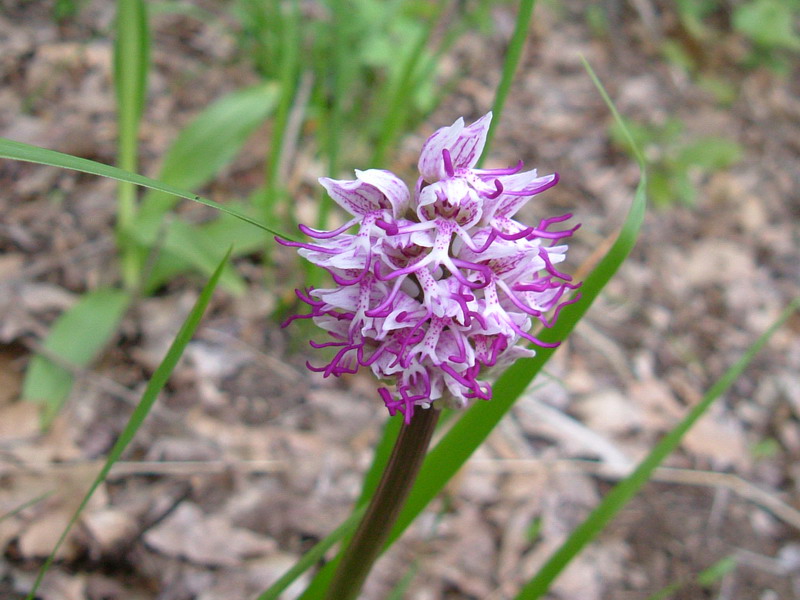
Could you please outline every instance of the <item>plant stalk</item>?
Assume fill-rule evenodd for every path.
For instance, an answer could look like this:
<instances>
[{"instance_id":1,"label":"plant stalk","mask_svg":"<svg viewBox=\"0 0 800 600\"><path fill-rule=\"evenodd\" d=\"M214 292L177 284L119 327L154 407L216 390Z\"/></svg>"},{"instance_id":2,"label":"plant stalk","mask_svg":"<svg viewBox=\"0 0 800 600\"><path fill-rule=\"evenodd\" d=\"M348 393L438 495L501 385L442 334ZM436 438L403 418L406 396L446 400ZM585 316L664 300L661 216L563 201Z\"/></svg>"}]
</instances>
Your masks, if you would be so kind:
<instances>
[{"instance_id":1,"label":"plant stalk","mask_svg":"<svg viewBox=\"0 0 800 600\"><path fill-rule=\"evenodd\" d=\"M336 572L325 596L326 600L351 600L356 598L374 563L380 554L392 527L410 491L425 456L440 413L438 409L416 409L410 423L402 427L385 470L363 518L342 556Z\"/></svg>"}]
</instances>

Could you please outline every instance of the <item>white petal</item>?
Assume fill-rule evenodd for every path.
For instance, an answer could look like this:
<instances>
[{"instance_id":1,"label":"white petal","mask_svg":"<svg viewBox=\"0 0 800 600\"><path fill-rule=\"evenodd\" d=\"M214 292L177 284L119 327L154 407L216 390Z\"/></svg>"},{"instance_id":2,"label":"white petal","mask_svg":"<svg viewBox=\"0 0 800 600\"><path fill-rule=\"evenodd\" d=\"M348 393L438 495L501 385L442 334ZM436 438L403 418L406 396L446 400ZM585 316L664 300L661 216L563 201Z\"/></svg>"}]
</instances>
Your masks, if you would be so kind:
<instances>
[{"instance_id":1,"label":"white petal","mask_svg":"<svg viewBox=\"0 0 800 600\"><path fill-rule=\"evenodd\" d=\"M419 171L425 181L430 182L434 182L445 178L446 176L442 154L442 150L451 148L458 139L464 129L464 122L463 118L459 118L452 126L440 128L428 138L422 148L418 164Z\"/></svg>"},{"instance_id":2,"label":"white petal","mask_svg":"<svg viewBox=\"0 0 800 600\"><path fill-rule=\"evenodd\" d=\"M475 166L483 151L492 118L492 113L491 111L468 126L464 128L455 143L449 149L454 169L470 169Z\"/></svg>"},{"instance_id":3,"label":"white petal","mask_svg":"<svg viewBox=\"0 0 800 600\"><path fill-rule=\"evenodd\" d=\"M369 169L364 171L356 170L355 172L358 179L374 187L378 190L383 193L391 206L393 217L398 218L404 214L410 201L410 194L407 186L399 177L387 170L373 169Z\"/></svg>"}]
</instances>

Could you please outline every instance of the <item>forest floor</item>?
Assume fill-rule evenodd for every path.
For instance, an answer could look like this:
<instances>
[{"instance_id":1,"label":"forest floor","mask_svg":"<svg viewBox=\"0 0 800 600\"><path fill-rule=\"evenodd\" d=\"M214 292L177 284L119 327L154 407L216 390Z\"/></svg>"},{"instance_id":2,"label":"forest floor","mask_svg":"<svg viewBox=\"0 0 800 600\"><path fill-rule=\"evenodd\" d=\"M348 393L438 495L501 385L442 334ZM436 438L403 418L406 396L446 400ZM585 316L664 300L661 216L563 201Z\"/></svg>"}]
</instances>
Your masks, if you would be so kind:
<instances>
[{"instance_id":1,"label":"forest floor","mask_svg":"<svg viewBox=\"0 0 800 600\"><path fill-rule=\"evenodd\" d=\"M648 13L660 3L611 3L603 32L587 25L581 1L537 6L535 24L488 162L501 166L518 162L562 176L560 184L526 208L521 221L571 211L583 225L572 240L567 264L574 273L614 236L631 202L638 175L634 161L610 137L610 115L580 61L587 56L624 116L651 129L645 150L675 200L650 207L634 253L547 367L547 377L524 395L482 448L391 552L378 563L363 598L383 599L411 568L416 571L405 597L421 599L510 599L618 479L697 401L800 291L800 66L782 75L763 65L741 66L747 45L731 31L706 48L685 35L672 12ZM46 600L225 600L254 597L348 514L386 415L369 374L328 381L304 369L315 353L278 326L272 313L295 286L292 253L276 250L274 271L251 256L235 262L250 288L241 298L221 291L158 404L69 537L39 593ZM198 293L199 277L180 277L131 308L113 345L90 370L78 371L76 390L48 432L40 433L36 406L19 399L24 368L54 319L86 290L118 281L114 244L115 182L65 171L3 160L0 164L0 515L45 492L57 493L0 522L0 599L23 598ZM800 319L795 315L685 440L667 465L555 583L550 597L565 600L642 600L672 584L674 599L771 600L800 598ZM5 2L0 24L0 136L114 164L116 128L111 70L113 2L87 2L75 19L58 26L45 2ZM151 176L179 128L222 93L255 81L224 28L186 15L164 14L154 18L153 74L142 128L142 172ZM444 63L445 74L464 73L452 95L400 148L395 167L411 180L415 156L426 136L460 116L472 121L490 108L513 18L499 9L492 37L466 36ZM258 136L205 195L219 201L249 192L260 183L266 136ZM703 135L726 139L743 154L730 168L689 167L687 180L669 158ZM301 151L295 193L299 203L310 208L323 167ZM661 54L667 40L695 59L693 74ZM683 131L668 139L653 132L672 121ZM180 206L187 218L209 218L204 208ZM686 185L697 193L691 203L676 199ZM697 575L716 564L719 572L710 583Z\"/></svg>"}]
</instances>

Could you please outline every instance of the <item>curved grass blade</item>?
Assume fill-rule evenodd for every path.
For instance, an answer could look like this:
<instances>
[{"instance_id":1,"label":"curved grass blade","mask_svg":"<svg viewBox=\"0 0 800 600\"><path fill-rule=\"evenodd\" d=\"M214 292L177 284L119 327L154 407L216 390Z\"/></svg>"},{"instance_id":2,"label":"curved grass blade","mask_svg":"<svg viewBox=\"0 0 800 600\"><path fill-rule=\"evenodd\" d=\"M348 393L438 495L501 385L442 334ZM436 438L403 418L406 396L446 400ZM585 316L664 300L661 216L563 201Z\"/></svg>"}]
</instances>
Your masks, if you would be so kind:
<instances>
[{"instance_id":1,"label":"curved grass blade","mask_svg":"<svg viewBox=\"0 0 800 600\"><path fill-rule=\"evenodd\" d=\"M257 597L257 600L278 600L281 593L305 572L319 562L330 548L341 539L350 535L354 532L366 509L365 503L352 512L350 516L332 532L311 549L267 590Z\"/></svg>"},{"instance_id":2,"label":"curved grass blade","mask_svg":"<svg viewBox=\"0 0 800 600\"><path fill-rule=\"evenodd\" d=\"M54 494L56 490L51 490L41 494L23 503L0 515L0 522L6 519L10 518L23 511L27 508L36 504L48 498Z\"/></svg>"},{"instance_id":3,"label":"curved grass blade","mask_svg":"<svg viewBox=\"0 0 800 600\"><path fill-rule=\"evenodd\" d=\"M495 392L492 401L475 404L467 410L431 451L421 469L416 482L387 542L387 547L393 543L464 464L475 450L487 437L555 351L553 348L538 348L536 356L518 361L507 370L494 385ZM617 238L612 246L583 282L580 301L564 307L555 326L536 335L546 343L565 339L630 253L637 239L644 217L647 202L646 193L647 180L643 157L631 139L641 176L631 206ZM309 600L321 598L335 568L336 558L320 570L300 599ZM584 62L590 75L617 122L622 120L613 104L588 64Z\"/></svg>"},{"instance_id":4,"label":"curved grass blade","mask_svg":"<svg viewBox=\"0 0 800 600\"><path fill-rule=\"evenodd\" d=\"M182 355L184 350L193 336L201 320L221 276L230 254L230 249L201 292L195 304L172 343L164 358L153 374L139 402L108 456L104 464L60 537L53 550L42 566L26 600L34 600L37 591L56 554L93 494L106 478L112 467L118 460L141 426Z\"/></svg>"},{"instance_id":5,"label":"curved grass blade","mask_svg":"<svg viewBox=\"0 0 800 600\"><path fill-rule=\"evenodd\" d=\"M133 183L140 186L156 190L196 202L216 209L253 225L263 230L286 239L298 241L298 236L290 235L275 229L226 206L204 198L175 186L112 166L86 159L0 137L0 158L4 158L58 167Z\"/></svg>"},{"instance_id":6,"label":"curved grass blade","mask_svg":"<svg viewBox=\"0 0 800 600\"><path fill-rule=\"evenodd\" d=\"M542 597L548 590L549 586L574 557L582 550L629 501L650 478L654 470L677 448L683 437L716 400L737 380L748 365L774 334L800 306L800 296L787 307L779 317L751 346L744 354L708 391L698 404L692 408L684 419L663 438L629 476L614 487L588 517L572 533L569 537L540 570L519 593L516 600L534 600Z\"/></svg>"},{"instance_id":7,"label":"curved grass blade","mask_svg":"<svg viewBox=\"0 0 800 600\"><path fill-rule=\"evenodd\" d=\"M674 596L675 593L682 590L690 583L694 583L705 587L709 587L729 573L735 570L737 566L737 562L734 555L728 555L695 576L693 581L680 581L669 584L660 590L648 596L646 600L665 600Z\"/></svg>"}]
</instances>

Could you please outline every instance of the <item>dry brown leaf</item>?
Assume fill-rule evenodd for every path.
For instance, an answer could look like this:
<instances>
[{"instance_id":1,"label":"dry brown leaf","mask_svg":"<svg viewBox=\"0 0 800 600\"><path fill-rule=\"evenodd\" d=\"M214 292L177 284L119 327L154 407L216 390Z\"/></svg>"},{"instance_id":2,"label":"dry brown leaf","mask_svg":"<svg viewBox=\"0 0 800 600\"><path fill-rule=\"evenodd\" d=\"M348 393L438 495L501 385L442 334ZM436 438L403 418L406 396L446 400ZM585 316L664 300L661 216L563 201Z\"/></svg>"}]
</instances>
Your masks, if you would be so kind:
<instances>
[{"instance_id":1,"label":"dry brown leaf","mask_svg":"<svg viewBox=\"0 0 800 600\"><path fill-rule=\"evenodd\" d=\"M274 552L277 547L275 541L270 538L256 534L249 530L233 526L228 518L217 515L207 515L196 505L189 502L184 502L160 524L146 533L144 539L147 545L160 552L169 556L183 558L205 566L235 566L245 559Z\"/></svg>"},{"instance_id":2,"label":"dry brown leaf","mask_svg":"<svg viewBox=\"0 0 800 600\"><path fill-rule=\"evenodd\" d=\"M592 430L596 432L605 432L611 434L621 434L636 430L642 427L644 421L640 406L634 401L617 390L607 389L597 392L575 403L574 409L585 424Z\"/></svg>"},{"instance_id":3,"label":"dry brown leaf","mask_svg":"<svg viewBox=\"0 0 800 600\"><path fill-rule=\"evenodd\" d=\"M91 544L96 554L104 554L116 550L133 540L139 531L139 527L135 519L127 512L114 508L105 508L87 512L81 517L81 523L97 545Z\"/></svg>"},{"instance_id":4,"label":"dry brown leaf","mask_svg":"<svg viewBox=\"0 0 800 600\"><path fill-rule=\"evenodd\" d=\"M64 529L70 520L74 512L70 506L60 505L56 509L45 512L39 518L28 524L21 533L18 539L19 552L23 557L40 559L49 556L59 539ZM71 560L77 556L78 548L74 541L76 537L76 531L72 530L66 540L60 547L55 557L60 560Z\"/></svg>"},{"instance_id":5,"label":"dry brown leaf","mask_svg":"<svg viewBox=\"0 0 800 600\"><path fill-rule=\"evenodd\" d=\"M682 446L691 453L710 459L713 469L722 469L735 466L742 472L747 472L752 461L748 448L745 433L740 422L732 417L712 408L683 438Z\"/></svg>"},{"instance_id":6,"label":"dry brown leaf","mask_svg":"<svg viewBox=\"0 0 800 600\"><path fill-rule=\"evenodd\" d=\"M37 435L40 431L39 418L39 407L33 403L19 402L4 405L0 397L0 444L27 439ZM0 386L4 379L0 371Z\"/></svg>"}]
</instances>

